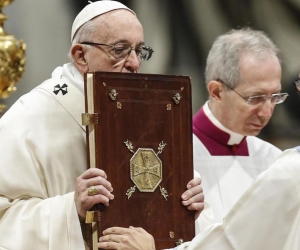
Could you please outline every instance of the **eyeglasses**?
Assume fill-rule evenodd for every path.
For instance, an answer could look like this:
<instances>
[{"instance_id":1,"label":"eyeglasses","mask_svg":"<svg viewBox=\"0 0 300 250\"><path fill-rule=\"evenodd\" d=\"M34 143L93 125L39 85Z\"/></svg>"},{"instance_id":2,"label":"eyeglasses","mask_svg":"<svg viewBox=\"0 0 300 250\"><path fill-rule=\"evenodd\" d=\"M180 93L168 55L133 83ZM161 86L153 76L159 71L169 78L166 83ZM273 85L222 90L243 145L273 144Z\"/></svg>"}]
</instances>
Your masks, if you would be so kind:
<instances>
[{"instance_id":1,"label":"eyeglasses","mask_svg":"<svg viewBox=\"0 0 300 250\"><path fill-rule=\"evenodd\" d=\"M300 92L300 78L294 81L294 85L297 91Z\"/></svg>"},{"instance_id":2,"label":"eyeglasses","mask_svg":"<svg viewBox=\"0 0 300 250\"><path fill-rule=\"evenodd\" d=\"M217 81L223 84L233 91L246 101L246 105L247 104L251 106L261 105L263 103L268 99L270 99L271 103L274 104L279 104L284 102L288 96L288 94L286 93L282 93L272 94L272 95L268 97L267 95L256 95L248 97L244 97L236 91L221 80L218 79Z\"/></svg>"},{"instance_id":3,"label":"eyeglasses","mask_svg":"<svg viewBox=\"0 0 300 250\"><path fill-rule=\"evenodd\" d=\"M118 43L113 45L109 44L96 43L92 42L82 42L80 43L85 45L100 46L104 46L111 47L112 49L112 54L115 58L120 59L124 59L128 57L132 49L133 50L134 50L136 54L141 61L146 61L150 59L154 51L151 47L147 46L143 46L133 47L126 43Z\"/></svg>"}]
</instances>

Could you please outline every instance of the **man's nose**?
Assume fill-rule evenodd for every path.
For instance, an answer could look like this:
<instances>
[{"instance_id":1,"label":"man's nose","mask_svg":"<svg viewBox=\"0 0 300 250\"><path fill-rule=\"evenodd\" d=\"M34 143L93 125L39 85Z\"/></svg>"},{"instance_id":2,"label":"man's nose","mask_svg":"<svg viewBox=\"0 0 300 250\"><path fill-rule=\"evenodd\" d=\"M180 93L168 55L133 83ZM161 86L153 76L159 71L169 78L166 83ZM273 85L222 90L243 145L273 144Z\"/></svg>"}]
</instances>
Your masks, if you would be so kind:
<instances>
[{"instance_id":1,"label":"man's nose","mask_svg":"<svg viewBox=\"0 0 300 250\"><path fill-rule=\"evenodd\" d=\"M267 99L260 105L258 114L259 116L264 118L266 119L270 119L272 116L274 110L275 104L274 105L271 101L271 99Z\"/></svg>"},{"instance_id":2,"label":"man's nose","mask_svg":"<svg viewBox=\"0 0 300 250\"><path fill-rule=\"evenodd\" d=\"M126 60L125 66L127 70L128 70L133 73L137 73L140 67L141 61L137 54L136 53L134 48L132 48L129 52L129 54Z\"/></svg>"}]
</instances>

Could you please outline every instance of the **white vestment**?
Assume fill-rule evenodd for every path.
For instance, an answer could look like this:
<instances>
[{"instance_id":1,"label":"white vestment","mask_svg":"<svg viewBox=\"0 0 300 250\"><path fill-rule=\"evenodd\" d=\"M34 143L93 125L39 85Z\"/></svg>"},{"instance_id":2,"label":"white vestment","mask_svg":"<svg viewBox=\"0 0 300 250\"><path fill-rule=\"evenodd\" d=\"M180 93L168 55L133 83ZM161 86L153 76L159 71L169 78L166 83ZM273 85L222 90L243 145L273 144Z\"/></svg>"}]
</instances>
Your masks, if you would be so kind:
<instances>
[{"instance_id":1,"label":"white vestment","mask_svg":"<svg viewBox=\"0 0 300 250\"><path fill-rule=\"evenodd\" d=\"M86 249L82 238L81 229L74 201L75 179L86 170L86 162L85 133L80 120L81 114L84 110L84 96L72 78L84 79L74 67L69 64L58 70L63 74L59 75L54 72L52 78L19 99L6 113L0 120L0 231L0 249L19 250L56 250L60 249L79 250ZM56 97L54 90L59 90ZM62 86L67 83L67 87ZM63 91L68 91L63 95Z\"/></svg>"},{"instance_id":2,"label":"white vestment","mask_svg":"<svg viewBox=\"0 0 300 250\"><path fill-rule=\"evenodd\" d=\"M210 218L205 218L212 223L220 223L236 202L249 187L259 174L266 170L275 160L281 152L278 148L254 136L247 136L246 138L227 129L220 124L210 111L207 102L200 114L198 123L202 132L199 136L200 138L204 133L204 143L200 141L196 135L194 135L194 167L196 171L200 173L202 180L202 184L205 200L210 206L212 210L212 214L210 214ZM226 151L221 155L217 155L224 145L219 145L224 142L226 147L228 142L232 147L237 147L243 142L244 152L240 153L249 155L234 155L235 151L230 156ZM206 145L212 147L213 155L207 149ZM217 134L217 137L212 139L208 133L212 133L212 137ZM219 139L226 134L225 139ZM195 131L195 118L194 120L194 133ZM207 214L202 215L207 217ZM201 231L204 229L202 226Z\"/></svg>"},{"instance_id":3,"label":"white vestment","mask_svg":"<svg viewBox=\"0 0 300 250\"><path fill-rule=\"evenodd\" d=\"M86 170L87 166L86 158L85 127L81 126L81 115L84 111L83 78L72 64L66 64L54 71L50 80L46 81L18 100L0 120L0 249L19 250L81 250L85 248L80 225L74 201L75 179Z\"/></svg>"},{"instance_id":4,"label":"white vestment","mask_svg":"<svg viewBox=\"0 0 300 250\"><path fill-rule=\"evenodd\" d=\"M300 148L285 150L270 168L259 175L259 176L236 203L225 218L222 223L213 225L209 227L203 232L199 234L190 242L187 242L174 249L179 250L285 250L300 250L300 200Z\"/></svg>"}]
</instances>

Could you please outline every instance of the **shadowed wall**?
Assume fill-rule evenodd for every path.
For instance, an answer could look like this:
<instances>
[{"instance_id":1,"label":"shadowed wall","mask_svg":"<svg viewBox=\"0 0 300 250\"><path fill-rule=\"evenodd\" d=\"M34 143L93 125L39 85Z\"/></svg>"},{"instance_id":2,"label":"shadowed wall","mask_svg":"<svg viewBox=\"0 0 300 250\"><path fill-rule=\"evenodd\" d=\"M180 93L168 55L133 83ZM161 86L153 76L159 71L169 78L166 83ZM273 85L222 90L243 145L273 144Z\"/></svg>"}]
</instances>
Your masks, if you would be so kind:
<instances>
[{"instance_id":1,"label":"shadowed wall","mask_svg":"<svg viewBox=\"0 0 300 250\"><path fill-rule=\"evenodd\" d=\"M140 73L150 73L188 75L192 78L193 90L193 113L197 111L207 99L207 94L204 82L204 69L207 54L215 38L233 28L248 26L265 31L271 37L281 50L283 69L282 87L284 92L288 92L290 96L285 103L276 107L273 118L267 126L259 136L283 149L298 145L300 137L300 113L296 107L300 107L300 98L291 85L292 80L296 78L300 70L300 0L171 0L127 0L122 2L134 10L144 27L146 44L153 47L155 52L150 61L143 63ZM88 1L68 0L39 0L16 0L1 11L10 17L5 23L4 27L7 33L14 35L18 39L23 39L27 46L27 65L22 79L17 86L18 90L7 99L2 101L9 107L22 95L50 77L51 73L55 67L67 62L67 55L70 44L70 31L73 20L78 12L86 5Z\"/></svg>"}]
</instances>

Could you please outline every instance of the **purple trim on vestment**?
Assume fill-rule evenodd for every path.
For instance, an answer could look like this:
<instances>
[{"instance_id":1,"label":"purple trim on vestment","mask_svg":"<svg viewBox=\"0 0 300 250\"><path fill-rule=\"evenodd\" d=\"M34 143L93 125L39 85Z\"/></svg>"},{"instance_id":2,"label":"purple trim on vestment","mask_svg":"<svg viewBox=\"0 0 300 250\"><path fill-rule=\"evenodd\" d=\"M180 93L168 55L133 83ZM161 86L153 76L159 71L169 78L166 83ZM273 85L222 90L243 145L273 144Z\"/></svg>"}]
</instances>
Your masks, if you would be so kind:
<instances>
[{"instance_id":1,"label":"purple trim on vestment","mask_svg":"<svg viewBox=\"0 0 300 250\"><path fill-rule=\"evenodd\" d=\"M227 156L231 155L240 156L249 156L249 154L246 137L242 140L240 144L230 145L227 144L230 138L230 135L217 127L211 122L204 112L203 107L193 116L193 132L199 139L204 145L210 153L211 155L216 156Z\"/></svg>"}]
</instances>

